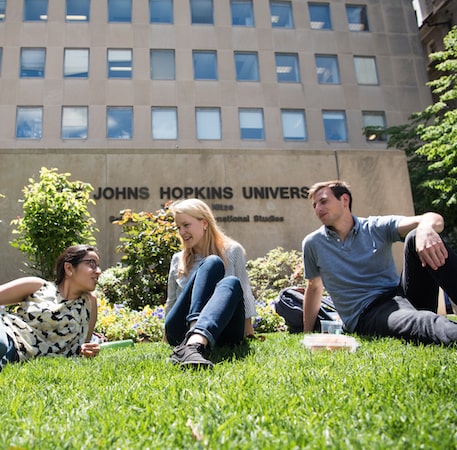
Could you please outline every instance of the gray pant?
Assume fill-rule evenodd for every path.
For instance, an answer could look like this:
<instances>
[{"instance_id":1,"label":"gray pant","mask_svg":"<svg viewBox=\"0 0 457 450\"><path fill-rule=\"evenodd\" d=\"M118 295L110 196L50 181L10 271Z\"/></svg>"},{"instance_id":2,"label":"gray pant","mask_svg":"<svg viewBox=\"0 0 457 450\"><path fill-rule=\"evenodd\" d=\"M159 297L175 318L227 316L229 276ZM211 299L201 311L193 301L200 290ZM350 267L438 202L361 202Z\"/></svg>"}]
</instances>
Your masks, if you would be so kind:
<instances>
[{"instance_id":1,"label":"gray pant","mask_svg":"<svg viewBox=\"0 0 457 450\"><path fill-rule=\"evenodd\" d=\"M447 246L449 256L444 266L435 271L427 267L422 267L415 248L415 229L405 238L405 257L403 271L400 285L397 291L382 296L375 300L360 316L356 331L359 335L367 335L397 337L416 342L443 344L447 345L457 342L457 324L443 316L436 314L438 302L439 287L446 291L451 299L457 299L457 254Z\"/></svg>"}]
</instances>

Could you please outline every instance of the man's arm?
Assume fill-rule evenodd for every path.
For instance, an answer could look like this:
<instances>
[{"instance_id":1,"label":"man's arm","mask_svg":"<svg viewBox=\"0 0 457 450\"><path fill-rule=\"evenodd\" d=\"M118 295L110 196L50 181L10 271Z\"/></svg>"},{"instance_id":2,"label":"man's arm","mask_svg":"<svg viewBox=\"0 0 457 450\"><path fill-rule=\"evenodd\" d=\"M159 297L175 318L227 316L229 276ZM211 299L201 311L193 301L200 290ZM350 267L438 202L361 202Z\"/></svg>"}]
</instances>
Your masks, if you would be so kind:
<instances>
[{"instance_id":1,"label":"man's arm","mask_svg":"<svg viewBox=\"0 0 457 450\"><path fill-rule=\"evenodd\" d=\"M411 231L416 228L416 250L423 266L429 265L434 271L445 264L448 254L439 234L444 228L444 220L442 216L436 213L429 212L422 215L416 216L406 217L401 220L398 227L399 236L404 237Z\"/></svg>"},{"instance_id":2,"label":"man's arm","mask_svg":"<svg viewBox=\"0 0 457 450\"><path fill-rule=\"evenodd\" d=\"M323 287L322 279L319 277L308 280L307 285L304 296L303 312L303 316L304 332L308 333L313 331L322 299Z\"/></svg>"}]
</instances>

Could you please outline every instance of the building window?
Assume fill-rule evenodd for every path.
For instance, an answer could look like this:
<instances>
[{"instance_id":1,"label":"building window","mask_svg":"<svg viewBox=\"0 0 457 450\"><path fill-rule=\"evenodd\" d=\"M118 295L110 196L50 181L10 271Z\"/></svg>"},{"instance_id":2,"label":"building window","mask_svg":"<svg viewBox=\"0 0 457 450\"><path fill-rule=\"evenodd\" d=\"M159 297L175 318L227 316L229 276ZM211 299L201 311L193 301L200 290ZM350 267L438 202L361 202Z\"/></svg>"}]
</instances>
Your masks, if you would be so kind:
<instances>
[{"instance_id":1,"label":"building window","mask_svg":"<svg viewBox=\"0 0 457 450\"><path fill-rule=\"evenodd\" d=\"M42 135L43 107L17 107L16 126L16 138L33 139L41 139Z\"/></svg>"},{"instance_id":2,"label":"building window","mask_svg":"<svg viewBox=\"0 0 457 450\"><path fill-rule=\"evenodd\" d=\"M221 127L221 116L219 108L196 108L196 125L197 139L202 140L221 140L222 136Z\"/></svg>"},{"instance_id":3,"label":"building window","mask_svg":"<svg viewBox=\"0 0 457 450\"><path fill-rule=\"evenodd\" d=\"M355 68L356 76L358 84L367 85L377 85L379 84L377 72L376 62L374 57L365 57L355 56L354 59Z\"/></svg>"},{"instance_id":4,"label":"building window","mask_svg":"<svg viewBox=\"0 0 457 450\"><path fill-rule=\"evenodd\" d=\"M177 139L178 135L177 119L177 111L175 107L152 107L152 138L159 140L173 140Z\"/></svg>"},{"instance_id":5,"label":"building window","mask_svg":"<svg viewBox=\"0 0 457 450\"><path fill-rule=\"evenodd\" d=\"M276 53L275 55L277 78L278 82L299 82L300 80L298 65L298 54L282 54Z\"/></svg>"},{"instance_id":6,"label":"building window","mask_svg":"<svg viewBox=\"0 0 457 450\"><path fill-rule=\"evenodd\" d=\"M293 20L292 7L291 2L287 1L270 1L270 7L271 21L272 27L287 28L294 28Z\"/></svg>"},{"instance_id":7,"label":"building window","mask_svg":"<svg viewBox=\"0 0 457 450\"><path fill-rule=\"evenodd\" d=\"M66 0L66 22L88 22L90 19L90 0Z\"/></svg>"},{"instance_id":8,"label":"building window","mask_svg":"<svg viewBox=\"0 0 457 450\"><path fill-rule=\"evenodd\" d=\"M20 73L20 78L43 78L45 74L45 58L46 53L44 48L21 48Z\"/></svg>"},{"instance_id":9,"label":"building window","mask_svg":"<svg viewBox=\"0 0 457 450\"><path fill-rule=\"evenodd\" d=\"M190 0L191 14L191 24L214 24L213 15L213 0Z\"/></svg>"},{"instance_id":10,"label":"building window","mask_svg":"<svg viewBox=\"0 0 457 450\"><path fill-rule=\"evenodd\" d=\"M321 84L340 84L340 79L337 56L335 55L316 55L315 60L317 75L318 82Z\"/></svg>"},{"instance_id":11,"label":"building window","mask_svg":"<svg viewBox=\"0 0 457 450\"><path fill-rule=\"evenodd\" d=\"M240 109L239 112L240 134L242 140L264 140L264 128L263 113L261 109Z\"/></svg>"},{"instance_id":12,"label":"building window","mask_svg":"<svg viewBox=\"0 0 457 450\"><path fill-rule=\"evenodd\" d=\"M366 140L369 142L380 141L386 141L387 137L385 133L386 125L386 120L384 112L369 112L363 111L363 124L365 131Z\"/></svg>"},{"instance_id":13,"label":"building window","mask_svg":"<svg viewBox=\"0 0 457 450\"><path fill-rule=\"evenodd\" d=\"M107 137L110 139L132 139L133 135L133 107L107 107Z\"/></svg>"},{"instance_id":14,"label":"building window","mask_svg":"<svg viewBox=\"0 0 457 450\"><path fill-rule=\"evenodd\" d=\"M61 135L62 139L87 139L88 133L88 107L62 107L62 122Z\"/></svg>"},{"instance_id":15,"label":"building window","mask_svg":"<svg viewBox=\"0 0 457 450\"><path fill-rule=\"evenodd\" d=\"M350 31L369 31L366 6L362 5L346 5L346 11L349 28Z\"/></svg>"},{"instance_id":16,"label":"building window","mask_svg":"<svg viewBox=\"0 0 457 450\"><path fill-rule=\"evenodd\" d=\"M160 80L175 80L175 51L173 50L156 49L150 51L150 71L151 79Z\"/></svg>"},{"instance_id":17,"label":"building window","mask_svg":"<svg viewBox=\"0 0 457 450\"><path fill-rule=\"evenodd\" d=\"M128 79L132 78L132 50L108 49L108 78L117 78Z\"/></svg>"},{"instance_id":18,"label":"building window","mask_svg":"<svg viewBox=\"0 0 457 450\"><path fill-rule=\"evenodd\" d=\"M173 24L173 0L149 0L150 23L156 23Z\"/></svg>"},{"instance_id":19,"label":"building window","mask_svg":"<svg viewBox=\"0 0 457 450\"><path fill-rule=\"evenodd\" d=\"M23 14L23 21L47 21L48 15L48 0L24 0L23 9L24 7Z\"/></svg>"},{"instance_id":20,"label":"building window","mask_svg":"<svg viewBox=\"0 0 457 450\"><path fill-rule=\"evenodd\" d=\"M88 78L89 72L89 49L64 49L64 78Z\"/></svg>"},{"instance_id":21,"label":"building window","mask_svg":"<svg viewBox=\"0 0 457 450\"><path fill-rule=\"evenodd\" d=\"M217 80L217 58L216 51L193 51L194 80Z\"/></svg>"},{"instance_id":22,"label":"building window","mask_svg":"<svg viewBox=\"0 0 457 450\"><path fill-rule=\"evenodd\" d=\"M108 22L114 22L131 23L132 19L132 0L108 0Z\"/></svg>"},{"instance_id":23,"label":"building window","mask_svg":"<svg viewBox=\"0 0 457 450\"><path fill-rule=\"evenodd\" d=\"M310 19L310 25L312 29L319 30L331 30L332 28L331 20L330 15L330 8L328 4L320 3L309 3L308 7Z\"/></svg>"},{"instance_id":24,"label":"building window","mask_svg":"<svg viewBox=\"0 0 457 450\"><path fill-rule=\"evenodd\" d=\"M346 122L346 117L344 111L323 111L322 115L323 119L324 128L326 141L331 142L347 142L348 138Z\"/></svg>"},{"instance_id":25,"label":"building window","mask_svg":"<svg viewBox=\"0 0 457 450\"><path fill-rule=\"evenodd\" d=\"M0 0L0 22L3 22L5 20L6 8L6 0Z\"/></svg>"},{"instance_id":26,"label":"building window","mask_svg":"<svg viewBox=\"0 0 457 450\"><path fill-rule=\"evenodd\" d=\"M256 52L235 52L234 56L235 60L236 77L237 81L259 81L259 73L258 56Z\"/></svg>"},{"instance_id":27,"label":"building window","mask_svg":"<svg viewBox=\"0 0 457 450\"><path fill-rule=\"evenodd\" d=\"M300 110L281 110L281 116L283 135L285 141L305 141L307 138L306 130L305 117L304 111Z\"/></svg>"},{"instance_id":28,"label":"building window","mask_svg":"<svg viewBox=\"0 0 457 450\"><path fill-rule=\"evenodd\" d=\"M232 24L234 26L243 26L254 27L254 20L253 5L252 0L231 0L230 5L231 6Z\"/></svg>"}]
</instances>

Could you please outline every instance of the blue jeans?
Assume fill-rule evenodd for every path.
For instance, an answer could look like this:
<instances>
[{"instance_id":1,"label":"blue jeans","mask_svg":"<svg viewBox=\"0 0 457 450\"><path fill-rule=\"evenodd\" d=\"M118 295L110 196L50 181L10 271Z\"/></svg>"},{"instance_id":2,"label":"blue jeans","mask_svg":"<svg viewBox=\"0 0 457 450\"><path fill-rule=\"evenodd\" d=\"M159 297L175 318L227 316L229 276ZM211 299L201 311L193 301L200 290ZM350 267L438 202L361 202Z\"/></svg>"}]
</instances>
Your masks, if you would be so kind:
<instances>
[{"instance_id":1,"label":"blue jeans","mask_svg":"<svg viewBox=\"0 0 457 450\"><path fill-rule=\"evenodd\" d=\"M445 291L451 299L457 299L457 281L455 277L457 273L457 254L446 245L449 255L444 265L436 270L432 270L429 266L423 267L417 254L415 245L416 231L414 230L407 235L405 242L404 264L400 284L397 290L378 298L361 314L356 330L360 335L369 335L398 337L417 342L443 344L449 345L457 341L457 323L449 320L444 316L437 314L439 286Z\"/></svg>"},{"instance_id":2,"label":"blue jeans","mask_svg":"<svg viewBox=\"0 0 457 450\"><path fill-rule=\"evenodd\" d=\"M224 263L218 256L210 255L202 260L198 268L190 278L165 319L165 330L168 342L172 345L177 345L181 343L194 333L202 334L208 341L211 349L216 345L236 344L241 342L244 338L245 314L242 288L239 279L233 276L224 277L225 273ZM189 325L193 320L197 322L189 330Z\"/></svg>"},{"instance_id":3,"label":"blue jeans","mask_svg":"<svg viewBox=\"0 0 457 450\"><path fill-rule=\"evenodd\" d=\"M5 331L3 323L0 320L0 372L7 363L12 362L16 362L19 360L18 355L14 346L12 340Z\"/></svg>"}]
</instances>

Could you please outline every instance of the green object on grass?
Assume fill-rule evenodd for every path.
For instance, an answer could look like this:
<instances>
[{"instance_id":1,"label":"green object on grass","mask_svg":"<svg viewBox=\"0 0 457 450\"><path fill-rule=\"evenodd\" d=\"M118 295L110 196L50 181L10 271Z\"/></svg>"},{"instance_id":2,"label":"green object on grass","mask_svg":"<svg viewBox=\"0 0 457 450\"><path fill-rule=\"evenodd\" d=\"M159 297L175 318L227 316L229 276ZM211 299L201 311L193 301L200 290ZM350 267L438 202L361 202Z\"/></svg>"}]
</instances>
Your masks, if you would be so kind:
<instances>
[{"instance_id":1,"label":"green object on grass","mask_svg":"<svg viewBox=\"0 0 457 450\"><path fill-rule=\"evenodd\" d=\"M135 345L134 344L133 340L129 339L125 340L121 340L117 341L105 342L100 344L100 348L101 350L106 349L113 349L129 347L133 347Z\"/></svg>"}]
</instances>

